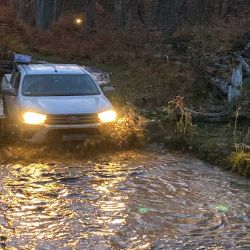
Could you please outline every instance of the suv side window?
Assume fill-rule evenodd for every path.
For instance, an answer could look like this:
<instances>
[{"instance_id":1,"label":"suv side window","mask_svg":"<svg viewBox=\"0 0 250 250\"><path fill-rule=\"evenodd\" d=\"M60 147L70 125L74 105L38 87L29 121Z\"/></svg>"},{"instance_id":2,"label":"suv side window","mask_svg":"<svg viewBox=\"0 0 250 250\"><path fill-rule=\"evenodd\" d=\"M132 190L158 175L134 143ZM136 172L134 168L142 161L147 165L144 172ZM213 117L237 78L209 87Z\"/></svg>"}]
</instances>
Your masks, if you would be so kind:
<instances>
[{"instance_id":1,"label":"suv side window","mask_svg":"<svg viewBox=\"0 0 250 250\"><path fill-rule=\"evenodd\" d=\"M15 68L12 72L11 81L10 79L10 84L13 88L14 86L14 84L18 73L19 73Z\"/></svg>"},{"instance_id":2,"label":"suv side window","mask_svg":"<svg viewBox=\"0 0 250 250\"><path fill-rule=\"evenodd\" d=\"M20 72L18 72L14 81L14 83L13 87L17 90L18 90L20 84L21 76Z\"/></svg>"}]
</instances>

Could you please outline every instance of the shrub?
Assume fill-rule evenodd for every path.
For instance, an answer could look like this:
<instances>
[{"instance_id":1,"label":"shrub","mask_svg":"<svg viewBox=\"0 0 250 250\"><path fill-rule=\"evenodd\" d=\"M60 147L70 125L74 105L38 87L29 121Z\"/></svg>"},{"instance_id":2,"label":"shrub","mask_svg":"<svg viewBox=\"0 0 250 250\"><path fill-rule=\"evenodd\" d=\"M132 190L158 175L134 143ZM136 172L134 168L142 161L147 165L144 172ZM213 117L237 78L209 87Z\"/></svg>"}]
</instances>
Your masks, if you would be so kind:
<instances>
[{"instance_id":1,"label":"shrub","mask_svg":"<svg viewBox=\"0 0 250 250\"><path fill-rule=\"evenodd\" d=\"M111 143L121 147L121 146L128 145L128 146L142 143L144 138L144 132L142 124L140 118L134 108L127 106L121 111L117 121L111 124L103 125L101 129L101 130L104 135L105 139L109 141Z\"/></svg>"},{"instance_id":2,"label":"shrub","mask_svg":"<svg viewBox=\"0 0 250 250\"><path fill-rule=\"evenodd\" d=\"M250 176L250 153L243 150L245 149L241 147L238 147L235 152L231 153L230 157L230 161L232 165L234 171L235 171L245 176Z\"/></svg>"}]
</instances>

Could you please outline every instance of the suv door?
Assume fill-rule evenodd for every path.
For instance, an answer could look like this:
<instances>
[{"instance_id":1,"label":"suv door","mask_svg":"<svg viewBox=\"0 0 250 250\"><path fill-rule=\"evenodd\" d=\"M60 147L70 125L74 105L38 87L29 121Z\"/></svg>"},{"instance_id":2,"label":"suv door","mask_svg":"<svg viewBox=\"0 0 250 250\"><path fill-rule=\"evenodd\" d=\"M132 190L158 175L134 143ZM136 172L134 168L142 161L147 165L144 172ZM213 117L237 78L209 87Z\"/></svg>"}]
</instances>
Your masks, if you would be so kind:
<instances>
[{"instance_id":1,"label":"suv door","mask_svg":"<svg viewBox=\"0 0 250 250\"><path fill-rule=\"evenodd\" d=\"M4 95L4 102L6 115L8 115L10 119L15 119L15 115L17 106L17 96ZM12 76L11 78L10 85L11 88L15 89L16 93L18 93L18 89L20 84L21 76L20 72L16 71Z\"/></svg>"}]
</instances>

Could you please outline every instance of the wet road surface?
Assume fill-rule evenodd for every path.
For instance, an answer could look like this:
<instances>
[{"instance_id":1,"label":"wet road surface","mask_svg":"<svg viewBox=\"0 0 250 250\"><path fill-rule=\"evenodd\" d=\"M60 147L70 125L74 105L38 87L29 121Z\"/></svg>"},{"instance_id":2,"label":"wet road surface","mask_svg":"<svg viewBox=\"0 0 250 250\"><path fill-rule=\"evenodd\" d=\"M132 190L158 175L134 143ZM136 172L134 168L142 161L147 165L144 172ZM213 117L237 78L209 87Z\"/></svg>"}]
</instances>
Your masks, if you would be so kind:
<instances>
[{"instance_id":1,"label":"wet road surface","mask_svg":"<svg viewBox=\"0 0 250 250\"><path fill-rule=\"evenodd\" d=\"M79 160L72 163L53 162L49 163L33 163L0 165L0 242L2 249L140 249L250 249L250 181L219 169L206 166L201 162L187 155L175 154L161 154L145 151L125 151L96 156L94 160Z\"/></svg>"}]
</instances>

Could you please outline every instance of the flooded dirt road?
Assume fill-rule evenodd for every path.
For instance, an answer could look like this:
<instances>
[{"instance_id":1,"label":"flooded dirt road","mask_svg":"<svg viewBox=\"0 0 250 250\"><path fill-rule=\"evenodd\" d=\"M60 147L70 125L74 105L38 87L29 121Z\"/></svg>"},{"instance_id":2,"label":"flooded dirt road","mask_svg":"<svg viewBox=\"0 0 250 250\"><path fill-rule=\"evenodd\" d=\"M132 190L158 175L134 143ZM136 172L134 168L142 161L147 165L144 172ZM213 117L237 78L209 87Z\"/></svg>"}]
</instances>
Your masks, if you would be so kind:
<instances>
[{"instance_id":1,"label":"flooded dirt road","mask_svg":"<svg viewBox=\"0 0 250 250\"><path fill-rule=\"evenodd\" d=\"M201 162L187 155L175 154L161 154L145 151L124 151L97 156L92 160L85 160L69 162L32 163L6 164L0 166L0 243L2 249L140 249L250 249L250 185L248 180L218 169L206 166Z\"/></svg>"}]
</instances>

